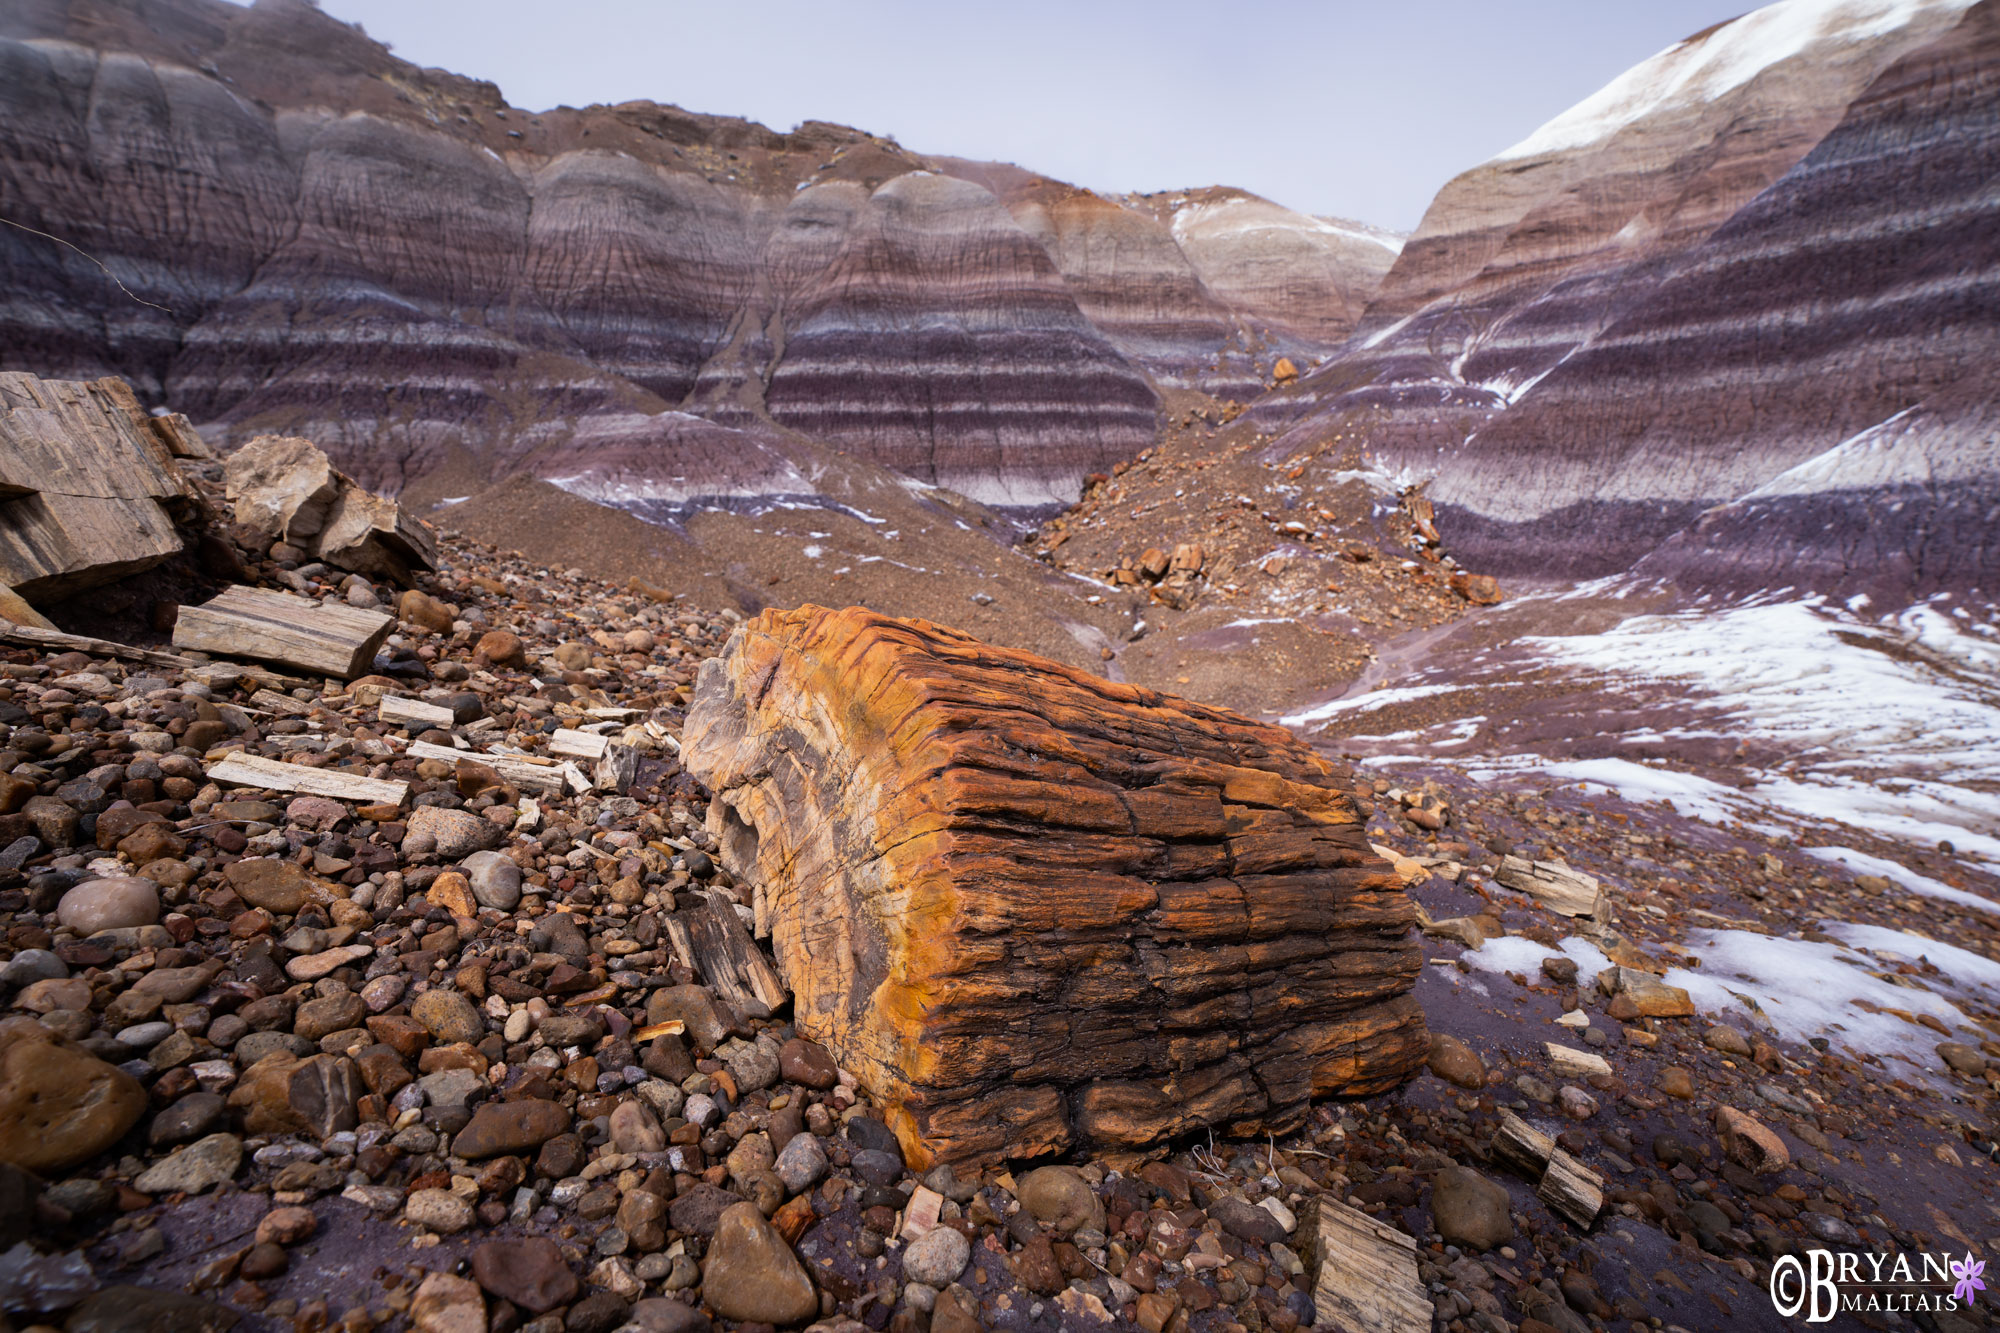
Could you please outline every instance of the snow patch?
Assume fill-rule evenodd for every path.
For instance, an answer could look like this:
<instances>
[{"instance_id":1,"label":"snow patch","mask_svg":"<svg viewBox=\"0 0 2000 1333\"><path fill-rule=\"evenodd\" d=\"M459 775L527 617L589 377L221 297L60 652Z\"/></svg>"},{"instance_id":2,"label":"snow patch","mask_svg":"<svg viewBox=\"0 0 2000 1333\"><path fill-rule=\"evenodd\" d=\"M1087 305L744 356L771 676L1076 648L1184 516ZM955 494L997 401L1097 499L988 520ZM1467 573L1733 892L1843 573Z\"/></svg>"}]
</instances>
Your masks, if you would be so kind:
<instances>
[{"instance_id":1,"label":"snow patch","mask_svg":"<svg viewBox=\"0 0 2000 1333\"><path fill-rule=\"evenodd\" d=\"M1783 0L1728 22L1697 40L1684 40L1636 66L1492 159L1498 162L1574 149L1600 142L1649 115L1668 108L1714 100L1747 83L1772 66L1793 58L1826 59L1837 48L1883 36L1930 16L1942 23L1971 6L1974 0Z\"/></svg>"},{"instance_id":2,"label":"snow patch","mask_svg":"<svg viewBox=\"0 0 2000 1333\"><path fill-rule=\"evenodd\" d=\"M1432 685L1378 690L1352 698L1341 698L1280 719L1281 724L1294 727L1322 721L1342 714L1368 712L1393 704L1453 692L1457 687L1449 685Z\"/></svg>"},{"instance_id":3,"label":"snow patch","mask_svg":"<svg viewBox=\"0 0 2000 1333\"><path fill-rule=\"evenodd\" d=\"M1888 1012L1872 1012L1861 1006L1932 1016L1953 1030L1971 1025L1966 1014L1942 994L1892 983L1872 973L1887 971L1883 960L1858 951L1889 949L1906 960L1925 954L1948 972L1946 957L1961 954L1974 961L1963 974L1978 989L2000 985L2000 964L1917 937L1879 927L1826 923L1823 930L1841 943L1773 937L1750 931L1701 929L1690 934L1686 947L1702 961L1698 970L1674 968L1663 977L1666 984L1685 988L1704 1015L1762 1029L1794 1043L1824 1036L1834 1047L1899 1057L1923 1069L1936 1068L1935 1046L1943 1038L1933 1030ZM1928 986L1935 978L1918 978Z\"/></svg>"},{"instance_id":4,"label":"snow patch","mask_svg":"<svg viewBox=\"0 0 2000 1333\"><path fill-rule=\"evenodd\" d=\"M1488 940L1481 948L1461 954L1461 961L1472 967L1495 973L1517 972L1532 978L1537 977L1543 958L1566 955L1577 963L1577 983L1580 988L1588 988L1600 972L1611 966L1610 960L1596 944L1578 937L1568 937L1561 941L1559 948L1552 949L1524 936L1510 935Z\"/></svg>"},{"instance_id":5,"label":"snow patch","mask_svg":"<svg viewBox=\"0 0 2000 1333\"><path fill-rule=\"evenodd\" d=\"M2000 903L1972 892L1955 888L1909 870L1896 862L1844 847L1815 847L1802 849L1811 857L1847 868L1863 875L1881 876L1918 895L1956 903L1992 913L2000 913Z\"/></svg>"}]
</instances>

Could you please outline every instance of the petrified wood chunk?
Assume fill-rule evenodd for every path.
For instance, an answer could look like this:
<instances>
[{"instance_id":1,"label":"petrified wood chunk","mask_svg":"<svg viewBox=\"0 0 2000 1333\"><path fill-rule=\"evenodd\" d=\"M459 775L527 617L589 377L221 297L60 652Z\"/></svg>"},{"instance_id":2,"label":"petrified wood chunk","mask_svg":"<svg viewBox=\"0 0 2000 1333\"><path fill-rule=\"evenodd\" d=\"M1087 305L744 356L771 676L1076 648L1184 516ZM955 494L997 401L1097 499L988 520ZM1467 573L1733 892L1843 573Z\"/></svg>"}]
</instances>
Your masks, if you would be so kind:
<instances>
[{"instance_id":1,"label":"petrified wood chunk","mask_svg":"<svg viewBox=\"0 0 2000 1333\"><path fill-rule=\"evenodd\" d=\"M373 660L395 623L392 616L339 603L321 603L274 590L234 584L204 604L181 607L173 632L174 647L266 661L348 680L362 673Z\"/></svg>"},{"instance_id":2,"label":"petrified wood chunk","mask_svg":"<svg viewBox=\"0 0 2000 1333\"><path fill-rule=\"evenodd\" d=\"M1424 1062L1429 1038L1411 989L1420 966L1413 907L1390 868L1367 847L1361 818L1328 764L1280 728L982 642L946 628L867 612L809 607L765 613L737 629L723 655L704 666L684 732L684 764L717 793L709 814L724 866L754 890L757 933L770 935L803 1032L826 1044L885 1105L911 1159L963 1162L1097 1145L1140 1144L1209 1124L1255 1133L1296 1124L1312 1097L1386 1090Z\"/></svg>"},{"instance_id":3,"label":"petrified wood chunk","mask_svg":"<svg viewBox=\"0 0 2000 1333\"><path fill-rule=\"evenodd\" d=\"M77 382L39 379L29 373L0 373L0 580L30 602L49 603L156 565L184 547L175 520L193 513L200 503L177 471L166 443L148 427L146 416L127 384L117 379Z\"/></svg>"}]
</instances>

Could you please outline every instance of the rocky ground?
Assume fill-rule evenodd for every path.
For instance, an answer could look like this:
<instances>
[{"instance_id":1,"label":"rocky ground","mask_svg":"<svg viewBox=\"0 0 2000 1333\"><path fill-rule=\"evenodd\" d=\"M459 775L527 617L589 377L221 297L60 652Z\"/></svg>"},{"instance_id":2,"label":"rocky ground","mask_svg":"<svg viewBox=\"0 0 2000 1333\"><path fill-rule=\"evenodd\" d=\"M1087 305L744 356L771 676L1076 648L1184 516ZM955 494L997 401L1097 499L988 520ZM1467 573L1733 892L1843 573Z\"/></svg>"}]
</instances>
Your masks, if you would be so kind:
<instances>
[{"instance_id":1,"label":"rocky ground","mask_svg":"<svg viewBox=\"0 0 2000 1333\"><path fill-rule=\"evenodd\" d=\"M1079 504L1040 527L1032 547L1056 569L1104 585L1107 600L1129 603L1134 629L1118 647L1114 664L1128 679L1265 715L1329 690L1339 691L1365 673L1385 642L1452 621L1503 595L1496 582L1463 572L1444 546L1423 496L1362 461L1358 439L1331 433L1323 443L1276 462L1265 457L1270 440L1241 419L1238 406L1185 392L1171 396L1157 445L1088 484Z\"/></svg>"},{"instance_id":2,"label":"rocky ground","mask_svg":"<svg viewBox=\"0 0 2000 1333\"><path fill-rule=\"evenodd\" d=\"M0 668L0 999L0 1138L19 1165L0 1172L0 1298L14 1328L417 1328L431 1333L857 1325L906 1333L1135 1325L1152 1333L1257 1333L1326 1325L1314 1302L1316 1201L1342 1199L1413 1237L1437 1327L1458 1332L1778 1328L1765 1288L1776 1258L1805 1248L1987 1251L2000 1245L1993 1186L1996 1009L1922 956L1873 959L1910 1006L1874 1006L1919 1040L1920 1063L1884 1057L1857 1038L1787 1039L1756 1008L1698 1009L1667 971L1699 966L1691 935L1706 928L1812 940L1818 918L1928 931L1991 959L1995 920L1802 855L1795 842L1560 788L1473 783L1450 769L1357 782L1428 919L1422 997L1436 1036L1429 1072L1390 1097L1322 1107L1298 1137L957 1175L911 1171L865 1094L786 1020L695 968L674 939L690 913L735 908L734 885L710 857L704 794L674 759L695 672L740 618L448 539L439 572L404 594L248 544L252 577L354 605L393 602L401 622L372 676L349 682L289 680L220 662L170 668L111 656L7 650ZM1504 1111L1528 1118L1606 1179L1605 1207L1587 1231L1551 1210L1491 1147ZM643 752L627 794L512 784L494 755L547 755L557 731L595 728ZM206 771L229 749L410 786L403 805L219 786ZM1567 918L1495 882L1502 855L1563 862L1604 882L1599 918ZM400 695L450 714L409 724L382 717ZM1913 1318L1920 1327L1983 1327L1978 1306ZM1608 995L1584 944L1626 971ZM415 742L466 749L455 761L406 754ZM1991 896L2000 884L1969 870L1955 884ZM1900 1313L1858 1316L1872 1328L1913 1322Z\"/></svg>"}]
</instances>

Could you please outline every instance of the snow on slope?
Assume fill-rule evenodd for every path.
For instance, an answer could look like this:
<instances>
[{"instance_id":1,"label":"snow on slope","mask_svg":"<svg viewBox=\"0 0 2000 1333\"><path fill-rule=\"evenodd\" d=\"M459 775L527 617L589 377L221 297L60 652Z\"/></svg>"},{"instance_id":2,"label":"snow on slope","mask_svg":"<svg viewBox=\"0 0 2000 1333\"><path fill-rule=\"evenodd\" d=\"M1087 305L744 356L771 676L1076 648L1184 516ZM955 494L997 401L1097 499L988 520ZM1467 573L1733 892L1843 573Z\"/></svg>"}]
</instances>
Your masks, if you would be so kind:
<instances>
[{"instance_id":1,"label":"snow on slope","mask_svg":"<svg viewBox=\"0 0 2000 1333\"><path fill-rule=\"evenodd\" d=\"M1617 790L1632 788L1638 799L1672 799L1694 817L1752 819L1757 804L1923 844L1951 840L1962 852L2000 861L2000 627L1951 613L1949 601L1917 605L1879 624L1817 599L1629 618L1605 633L1523 640L1541 659L1620 678L1680 685L1713 722L1716 734L1779 742L1790 755L1776 770L1749 774L1755 784L1744 793L1704 783L1702 792L1687 790L1688 774L1662 774L1618 759L1539 767L1552 774ZM1654 790L1663 779L1680 789L1669 794Z\"/></svg>"},{"instance_id":2,"label":"snow on slope","mask_svg":"<svg viewBox=\"0 0 2000 1333\"><path fill-rule=\"evenodd\" d=\"M1575 149L1602 141L1627 126L1670 107L1711 101L1745 84L1776 64L1795 58L1813 59L1827 49L1883 36L1925 15L1955 15L1970 7L1974 0L1782 0L1670 47L1637 66L1495 157L1497 162Z\"/></svg>"},{"instance_id":3,"label":"snow on slope","mask_svg":"<svg viewBox=\"0 0 2000 1333\"><path fill-rule=\"evenodd\" d=\"M1945 419L1921 404L1902 411L1770 479L1742 497L1742 502L1783 496L1812 495L1835 490L1887 489L1898 486L1926 487L1989 475L2000 452L2000 442L1972 426Z\"/></svg>"}]
</instances>

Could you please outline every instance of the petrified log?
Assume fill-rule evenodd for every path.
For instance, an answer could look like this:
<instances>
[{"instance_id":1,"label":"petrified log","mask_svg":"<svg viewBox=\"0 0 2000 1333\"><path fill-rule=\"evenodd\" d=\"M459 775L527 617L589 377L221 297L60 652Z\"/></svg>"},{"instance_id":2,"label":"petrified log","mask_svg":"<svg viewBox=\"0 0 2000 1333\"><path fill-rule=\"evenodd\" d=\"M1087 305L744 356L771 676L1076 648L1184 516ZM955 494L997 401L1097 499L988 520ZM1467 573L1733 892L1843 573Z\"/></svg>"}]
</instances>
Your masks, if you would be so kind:
<instances>
[{"instance_id":1,"label":"petrified log","mask_svg":"<svg viewBox=\"0 0 2000 1333\"><path fill-rule=\"evenodd\" d=\"M407 782L377 779L333 769L314 768L232 751L207 768L207 777L219 784L256 787L268 790L297 792L351 801L400 805L408 795Z\"/></svg>"},{"instance_id":2,"label":"petrified log","mask_svg":"<svg viewBox=\"0 0 2000 1333\"><path fill-rule=\"evenodd\" d=\"M42 380L28 373L0 373L0 500L0 580L29 602L47 603L154 566L184 547L175 519L192 515L200 503L177 471L168 447L152 429L130 388L117 378L85 382Z\"/></svg>"},{"instance_id":3,"label":"petrified log","mask_svg":"<svg viewBox=\"0 0 2000 1333\"><path fill-rule=\"evenodd\" d=\"M1383 1091L1416 1070L1429 1049L1422 1013L1410 992L1420 965L1412 905L1392 870L1368 848L1360 815L1330 765L1282 730L915 621L810 607L767 612L738 628L722 656L704 665L683 736L683 764L716 792L709 816L723 866L753 890L757 934L769 934L802 1031L827 1045L882 1102L911 1160L967 1162L1093 1146L1141 1144L1210 1124L1256 1133L1294 1126L1313 1097Z\"/></svg>"}]
</instances>

